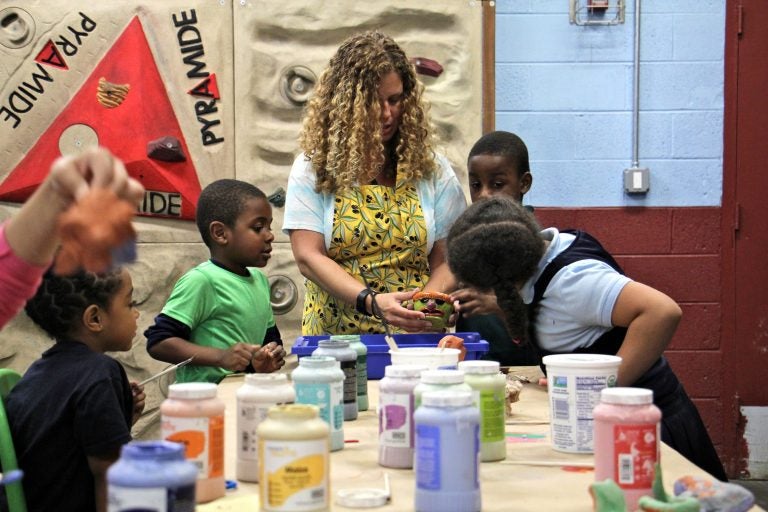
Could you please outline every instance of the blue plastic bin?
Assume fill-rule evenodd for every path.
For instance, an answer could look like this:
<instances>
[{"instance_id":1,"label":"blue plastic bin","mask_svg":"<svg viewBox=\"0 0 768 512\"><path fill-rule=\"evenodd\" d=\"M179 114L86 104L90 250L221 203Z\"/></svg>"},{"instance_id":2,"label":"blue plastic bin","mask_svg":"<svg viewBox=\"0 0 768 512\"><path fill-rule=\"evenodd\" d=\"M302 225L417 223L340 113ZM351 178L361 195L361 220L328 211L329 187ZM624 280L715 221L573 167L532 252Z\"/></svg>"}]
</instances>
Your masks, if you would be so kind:
<instances>
[{"instance_id":1,"label":"blue plastic bin","mask_svg":"<svg viewBox=\"0 0 768 512\"><path fill-rule=\"evenodd\" d=\"M384 375L384 368L391 364L389 348L382 334L370 335L363 334L360 339L368 348L367 363L368 379L381 379ZM419 333L417 334L394 334L393 338L399 347L436 347L438 343L447 334L437 333ZM466 350L465 360L476 360L489 351L489 345L487 341L480 338L480 334L476 332L463 332L452 334L463 339ZM296 354L299 358L311 355L318 345L318 340L329 339L330 335L322 335L318 336L301 336L296 339L291 349L291 354Z\"/></svg>"}]
</instances>

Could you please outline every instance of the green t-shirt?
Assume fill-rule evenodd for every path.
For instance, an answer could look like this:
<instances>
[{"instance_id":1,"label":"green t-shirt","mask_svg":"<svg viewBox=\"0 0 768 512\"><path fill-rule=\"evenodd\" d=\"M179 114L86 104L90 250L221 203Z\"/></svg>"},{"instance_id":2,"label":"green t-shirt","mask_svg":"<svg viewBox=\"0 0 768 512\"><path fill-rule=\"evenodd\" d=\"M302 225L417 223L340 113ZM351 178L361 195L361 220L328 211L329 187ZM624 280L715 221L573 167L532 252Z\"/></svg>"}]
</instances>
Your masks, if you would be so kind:
<instances>
[{"instance_id":1,"label":"green t-shirt","mask_svg":"<svg viewBox=\"0 0 768 512\"><path fill-rule=\"evenodd\" d=\"M190 270L179 279L161 313L180 321L191 328L190 341L200 345L222 349L226 349L239 342L261 345L267 329L275 325L267 277L259 269L249 268L251 275L247 277L238 275L207 261ZM221 368L202 366L195 366L194 362L177 370L177 382L218 382L232 372Z\"/></svg>"}]
</instances>

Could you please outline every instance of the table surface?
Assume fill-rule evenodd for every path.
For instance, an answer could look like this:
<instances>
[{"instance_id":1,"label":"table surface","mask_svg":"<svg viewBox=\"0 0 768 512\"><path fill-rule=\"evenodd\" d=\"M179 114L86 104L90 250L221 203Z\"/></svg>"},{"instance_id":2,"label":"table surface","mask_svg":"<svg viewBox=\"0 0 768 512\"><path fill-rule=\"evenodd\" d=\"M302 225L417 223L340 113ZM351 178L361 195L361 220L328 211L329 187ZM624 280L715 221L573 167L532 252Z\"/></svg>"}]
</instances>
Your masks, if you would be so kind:
<instances>
[{"instance_id":1,"label":"table surface","mask_svg":"<svg viewBox=\"0 0 768 512\"><path fill-rule=\"evenodd\" d=\"M547 389L532 383L525 384L518 403L513 404L512 416L507 419L507 462L482 463L480 470L483 512L510 511L588 512L594 510L588 488L594 478L594 470L567 466L576 463L593 463L593 455L563 453L553 450L550 441ZM384 487L384 472L389 475L392 499L389 505L375 509L383 511L413 511L414 475L412 470L384 468L378 464L378 421L375 410L378 399L378 381L368 381L370 409L360 413L357 420L344 422L345 439L358 441L346 444L343 450L331 453L331 497L340 489ZM225 378L219 386L219 396L227 405L225 421L225 477L234 480L236 461L234 456L236 441L236 413L235 392L243 383L242 375ZM258 511L258 484L239 482L237 489L228 491L225 497L197 507L199 512ZM665 489L671 494L674 481L684 475L709 476L672 449L662 444L661 457ZM524 462L544 461L555 466L530 465ZM515 373L536 372L538 368L519 368ZM334 504L332 510L354 510ZM756 505L751 512L764 510Z\"/></svg>"}]
</instances>

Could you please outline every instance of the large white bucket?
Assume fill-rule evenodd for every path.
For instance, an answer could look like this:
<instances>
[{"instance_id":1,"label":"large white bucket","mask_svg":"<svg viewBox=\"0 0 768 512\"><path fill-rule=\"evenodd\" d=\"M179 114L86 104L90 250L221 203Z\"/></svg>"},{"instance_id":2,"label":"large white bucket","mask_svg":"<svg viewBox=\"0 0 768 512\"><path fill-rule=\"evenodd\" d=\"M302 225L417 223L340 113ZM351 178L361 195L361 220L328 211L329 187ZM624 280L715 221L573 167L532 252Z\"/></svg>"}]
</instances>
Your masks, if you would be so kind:
<instances>
[{"instance_id":1,"label":"large white bucket","mask_svg":"<svg viewBox=\"0 0 768 512\"><path fill-rule=\"evenodd\" d=\"M552 446L555 450L574 453L592 453L594 449L593 409L599 403L601 390L606 387L612 387L616 385L618 370L622 357L597 354L558 354L543 357L543 362L546 366L550 412L550 425Z\"/></svg>"},{"instance_id":2,"label":"large white bucket","mask_svg":"<svg viewBox=\"0 0 768 512\"><path fill-rule=\"evenodd\" d=\"M457 369L460 349L450 348L412 347L407 348L400 348L395 351L390 350L391 361L393 365L410 364L422 365L429 369Z\"/></svg>"}]
</instances>

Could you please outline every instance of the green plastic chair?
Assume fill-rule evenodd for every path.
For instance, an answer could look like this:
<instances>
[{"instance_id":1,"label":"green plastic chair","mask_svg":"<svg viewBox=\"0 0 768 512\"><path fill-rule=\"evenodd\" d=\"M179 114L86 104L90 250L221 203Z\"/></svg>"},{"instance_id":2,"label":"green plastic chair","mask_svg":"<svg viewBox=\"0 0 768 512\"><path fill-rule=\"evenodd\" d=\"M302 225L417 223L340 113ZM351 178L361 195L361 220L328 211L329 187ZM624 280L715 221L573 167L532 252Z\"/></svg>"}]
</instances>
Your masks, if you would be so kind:
<instances>
[{"instance_id":1,"label":"green plastic chair","mask_svg":"<svg viewBox=\"0 0 768 512\"><path fill-rule=\"evenodd\" d=\"M16 383L20 380L21 376L13 370L0 368L0 462L5 473L18 468L18 464L16 455L4 406L4 401L10 391ZM26 502L21 481L16 482L5 485L5 492L9 508L9 512L27 512Z\"/></svg>"}]
</instances>

